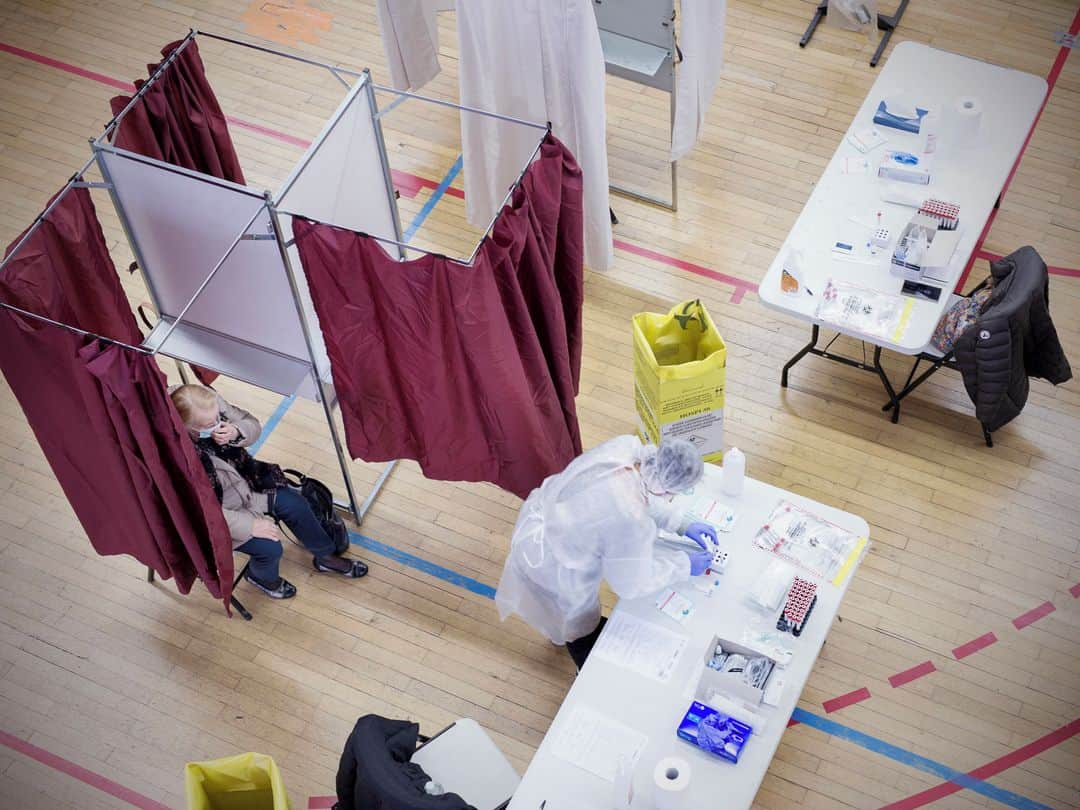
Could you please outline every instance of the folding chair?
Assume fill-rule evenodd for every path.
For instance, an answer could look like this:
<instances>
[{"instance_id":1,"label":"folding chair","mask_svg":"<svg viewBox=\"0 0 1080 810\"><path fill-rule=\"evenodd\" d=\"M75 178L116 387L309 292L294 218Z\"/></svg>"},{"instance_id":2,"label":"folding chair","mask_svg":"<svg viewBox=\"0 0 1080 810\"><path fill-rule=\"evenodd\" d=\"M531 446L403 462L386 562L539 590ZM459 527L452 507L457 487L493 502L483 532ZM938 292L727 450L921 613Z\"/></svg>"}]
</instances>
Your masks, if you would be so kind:
<instances>
[{"instance_id":1,"label":"folding chair","mask_svg":"<svg viewBox=\"0 0 1080 810\"><path fill-rule=\"evenodd\" d=\"M231 606L247 621L251 621L253 616L237 598L233 593L230 598ZM250 557L235 578L233 582L233 592L240 581L250 566ZM155 582L155 572L153 568L147 566L147 582L151 583Z\"/></svg>"}]
</instances>

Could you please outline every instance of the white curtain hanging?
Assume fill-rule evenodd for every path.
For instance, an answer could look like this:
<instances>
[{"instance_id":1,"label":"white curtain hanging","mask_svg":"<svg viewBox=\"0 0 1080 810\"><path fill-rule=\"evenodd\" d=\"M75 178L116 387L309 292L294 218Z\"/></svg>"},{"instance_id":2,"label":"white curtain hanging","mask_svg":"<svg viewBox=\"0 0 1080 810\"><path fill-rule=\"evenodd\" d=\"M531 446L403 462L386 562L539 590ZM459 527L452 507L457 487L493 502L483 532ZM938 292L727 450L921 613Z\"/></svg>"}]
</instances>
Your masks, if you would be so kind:
<instances>
[{"instance_id":1,"label":"white curtain hanging","mask_svg":"<svg viewBox=\"0 0 1080 810\"><path fill-rule=\"evenodd\" d=\"M677 69L676 102L676 115L672 133L671 161L678 160L694 147L704 125L705 115L717 86L723 64L723 46L727 0L681 0L679 28L679 43L683 58Z\"/></svg>"},{"instance_id":2,"label":"white curtain hanging","mask_svg":"<svg viewBox=\"0 0 1080 810\"><path fill-rule=\"evenodd\" d=\"M584 186L585 262L597 271L609 268L612 258L612 238L609 214L604 95L605 65L591 0L458 0L459 71L461 104L533 121L550 121L554 135L574 154L582 169ZM462 113L463 166L468 220L481 228L488 223L540 138L537 130L473 114Z\"/></svg>"}]
</instances>

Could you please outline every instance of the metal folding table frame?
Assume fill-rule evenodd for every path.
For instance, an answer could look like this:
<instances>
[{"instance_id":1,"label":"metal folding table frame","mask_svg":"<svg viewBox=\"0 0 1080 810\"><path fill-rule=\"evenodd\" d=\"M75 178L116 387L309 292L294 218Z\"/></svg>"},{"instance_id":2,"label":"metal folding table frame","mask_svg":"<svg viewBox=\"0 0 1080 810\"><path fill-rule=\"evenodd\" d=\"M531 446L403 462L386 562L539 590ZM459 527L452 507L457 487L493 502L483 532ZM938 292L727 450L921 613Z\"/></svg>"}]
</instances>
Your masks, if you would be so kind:
<instances>
[{"instance_id":1,"label":"metal folding table frame","mask_svg":"<svg viewBox=\"0 0 1080 810\"><path fill-rule=\"evenodd\" d=\"M958 371L953 353L942 354L922 352L914 356L915 360L903 385L897 390L889 378L881 362L882 347L875 345L871 362L867 362L865 355L866 341L863 342L864 356L862 361L830 352L830 348L842 333L837 333L824 347L818 348L821 325L814 323L811 328L811 340L792 356L782 368L781 377L781 386L787 389L789 370L808 354L813 355L854 368L876 374L882 384L888 399L881 407L882 411L891 411L891 422L895 424L899 422L901 402L940 369L945 368ZM984 440L988 448L993 446L992 436L985 426L981 425ZM919 367L924 361L930 364L916 377Z\"/></svg>"}]
</instances>

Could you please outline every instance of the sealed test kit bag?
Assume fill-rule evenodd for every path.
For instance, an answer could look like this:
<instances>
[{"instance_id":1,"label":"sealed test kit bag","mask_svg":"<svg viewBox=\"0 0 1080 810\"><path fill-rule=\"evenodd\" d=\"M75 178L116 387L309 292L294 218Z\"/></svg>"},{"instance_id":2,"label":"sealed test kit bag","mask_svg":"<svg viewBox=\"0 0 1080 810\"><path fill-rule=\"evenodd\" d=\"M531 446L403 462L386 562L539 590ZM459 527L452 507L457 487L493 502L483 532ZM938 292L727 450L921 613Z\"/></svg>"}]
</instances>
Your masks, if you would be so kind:
<instances>
[{"instance_id":1,"label":"sealed test kit bag","mask_svg":"<svg viewBox=\"0 0 1080 810\"><path fill-rule=\"evenodd\" d=\"M210 761L188 763L185 768L185 779L187 810L292 810L278 767L271 757L256 753L245 753Z\"/></svg>"},{"instance_id":2,"label":"sealed test kit bag","mask_svg":"<svg viewBox=\"0 0 1080 810\"><path fill-rule=\"evenodd\" d=\"M658 444L664 439L679 438L692 442L706 462L721 461L723 446L723 413L726 369L726 347L706 309L699 300L690 300L677 305L666 314L640 313L633 316L635 399L642 440Z\"/></svg>"}]
</instances>

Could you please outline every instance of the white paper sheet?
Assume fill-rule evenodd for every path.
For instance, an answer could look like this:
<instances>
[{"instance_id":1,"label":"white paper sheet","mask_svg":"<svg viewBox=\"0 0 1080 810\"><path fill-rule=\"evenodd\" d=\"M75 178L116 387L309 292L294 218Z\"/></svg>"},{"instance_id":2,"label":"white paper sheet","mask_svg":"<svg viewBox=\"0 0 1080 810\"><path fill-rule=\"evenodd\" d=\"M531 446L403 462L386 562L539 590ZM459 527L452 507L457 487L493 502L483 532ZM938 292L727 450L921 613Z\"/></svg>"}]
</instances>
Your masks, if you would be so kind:
<instances>
[{"instance_id":1,"label":"white paper sheet","mask_svg":"<svg viewBox=\"0 0 1080 810\"><path fill-rule=\"evenodd\" d=\"M676 667L687 644L686 638L654 624L620 612L609 619L600 640L589 656L612 663L661 682L667 682Z\"/></svg>"},{"instance_id":2,"label":"white paper sheet","mask_svg":"<svg viewBox=\"0 0 1080 810\"><path fill-rule=\"evenodd\" d=\"M608 781L613 781L619 759L624 756L631 762L635 762L649 740L647 736L616 721L610 719L585 706L578 705L560 730L554 748L555 755Z\"/></svg>"}]
</instances>

